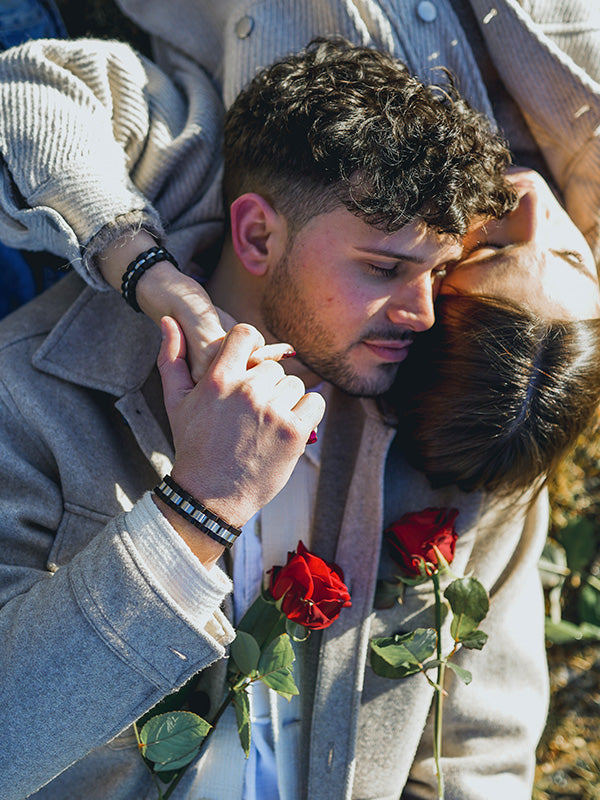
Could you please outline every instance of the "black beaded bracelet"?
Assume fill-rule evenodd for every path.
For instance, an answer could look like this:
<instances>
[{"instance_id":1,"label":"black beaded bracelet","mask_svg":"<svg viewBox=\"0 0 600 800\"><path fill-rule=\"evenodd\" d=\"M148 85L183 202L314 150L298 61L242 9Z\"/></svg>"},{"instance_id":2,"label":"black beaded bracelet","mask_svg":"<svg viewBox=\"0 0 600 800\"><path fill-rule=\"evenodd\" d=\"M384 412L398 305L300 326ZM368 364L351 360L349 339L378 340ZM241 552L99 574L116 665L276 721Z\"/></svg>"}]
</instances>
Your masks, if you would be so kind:
<instances>
[{"instance_id":1,"label":"black beaded bracelet","mask_svg":"<svg viewBox=\"0 0 600 800\"><path fill-rule=\"evenodd\" d=\"M208 509L179 486L168 474L154 490L155 494L181 516L214 540L226 548L230 548L241 533L241 529L231 525Z\"/></svg>"},{"instance_id":2,"label":"black beaded bracelet","mask_svg":"<svg viewBox=\"0 0 600 800\"><path fill-rule=\"evenodd\" d=\"M136 288L139 281L143 274L152 266L161 261L168 261L179 270L177 262L173 255L168 252L165 248L158 246L154 246L136 257L128 266L123 276L121 286L121 292L124 299L135 311L140 312L141 310L136 298Z\"/></svg>"}]
</instances>

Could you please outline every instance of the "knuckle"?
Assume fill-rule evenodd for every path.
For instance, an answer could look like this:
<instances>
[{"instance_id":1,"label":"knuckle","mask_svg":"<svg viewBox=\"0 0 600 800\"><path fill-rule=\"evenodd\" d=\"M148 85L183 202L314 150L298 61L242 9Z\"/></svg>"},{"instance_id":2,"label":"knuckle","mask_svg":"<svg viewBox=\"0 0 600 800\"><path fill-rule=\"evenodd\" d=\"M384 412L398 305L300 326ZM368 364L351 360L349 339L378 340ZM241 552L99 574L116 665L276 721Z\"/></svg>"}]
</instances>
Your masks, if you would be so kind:
<instances>
[{"instance_id":1,"label":"knuckle","mask_svg":"<svg viewBox=\"0 0 600 800\"><path fill-rule=\"evenodd\" d=\"M259 394L258 389L254 382L247 380L239 384L238 391L243 400L245 400L249 407L254 407L258 406Z\"/></svg>"},{"instance_id":2,"label":"knuckle","mask_svg":"<svg viewBox=\"0 0 600 800\"><path fill-rule=\"evenodd\" d=\"M254 380L261 382L268 381L277 382L285 377L285 372L282 366L276 361L268 359L258 364L254 369Z\"/></svg>"},{"instance_id":3,"label":"knuckle","mask_svg":"<svg viewBox=\"0 0 600 800\"><path fill-rule=\"evenodd\" d=\"M298 417L292 413L286 418L285 422L281 426L281 437L286 444L294 449L302 449L306 442L306 436L303 435Z\"/></svg>"},{"instance_id":4,"label":"knuckle","mask_svg":"<svg viewBox=\"0 0 600 800\"><path fill-rule=\"evenodd\" d=\"M319 415L319 419L323 418L326 408L326 402L322 395L316 392L309 392L307 395L308 400L311 404L311 409L314 413Z\"/></svg>"},{"instance_id":5,"label":"knuckle","mask_svg":"<svg viewBox=\"0 0 600 800\"><path fill-rule=\"evenodd\" d=\"M217 397L223 396L226 392L227 384L227 371L215 369L205 375L202 379L202 386L207 395Z\"/></svg>"},{"instance_id":6,"label":"knuckle","mask_svg":"<svg viewBox=\"0 0 600 800\"><path fill-rule=\"evenodd\" d=\"M302 396L305 392L305 385L303 381L297 376L293 375L288 375L290 376L286 376L285 381L291 389L295 389Z\"/></svg>"},{"instance_id":7,"label":"knuckle","mask_svg":"<svg viewBox=\"0 0 600 800\"><path fill-rule=\"evenodd\" d=\"M255 327L248 323L238 323L230 330L230 335L239 336L243 338L253 338L257 340L258 346L262 346L264 343L264 338Z\"/></svg>"}]
</instances>

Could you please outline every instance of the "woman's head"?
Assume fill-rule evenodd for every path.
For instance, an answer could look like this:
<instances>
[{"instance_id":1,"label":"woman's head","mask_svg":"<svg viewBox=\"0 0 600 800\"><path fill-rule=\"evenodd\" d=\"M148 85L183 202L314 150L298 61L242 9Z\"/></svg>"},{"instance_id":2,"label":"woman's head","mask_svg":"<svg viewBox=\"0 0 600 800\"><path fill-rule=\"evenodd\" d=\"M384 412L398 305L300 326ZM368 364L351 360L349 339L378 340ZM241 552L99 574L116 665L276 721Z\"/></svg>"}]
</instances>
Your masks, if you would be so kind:
<instances>
[{"instance_id":1,"label":"woman's head","mask_svg":"<svg viewBox=\"0 0 600 800\"><path fill-rule=\"evenodd\" d=\"M525 488L551 473L594 417L600 403L600 297L594 259L584 239L538 174L515 169L510 176L519 195L519 207L501 219L478 223L466 238L466 256L446 278L436 305L435 328L417 337L392 391L400 419L399 431L408 460L427 474L434 486L456 484L468 491L479 488L508 491Z\"/></svg>"},{"instance_id":2,"label":"woman's head","mask_svg":"<svg viewBox=\"0 0 600 800\"><path fill-rule=\"evenodd\" d=\"M572 320L563 322L544 320L513 303L493 297L443 294L437 301L435 327L417 337L396 381L394 402L400 413L399 433L409 462L427 474L433 486L456 484L467 492L478 488L511 491L526 488L552 472L594 416L600 402L600 320Z\"/></svg>"},{"instance_id":3,"label":"woman's head","mask_svg":"<svg viewBox=\"0 0 600 800\"><path fill-rule=\"evenodd\" d=\"M448 293L453 291L483 294L512 300L544 319L590 319L600 315L600 296L597 271L593 255L584 237L565 211L548 185L538 173L513 167L507 175L518 194L518 206L500 219L481 220L471 228L465 239L463 259L447 276L441 291Z\"/></svg>"}]
</instances>

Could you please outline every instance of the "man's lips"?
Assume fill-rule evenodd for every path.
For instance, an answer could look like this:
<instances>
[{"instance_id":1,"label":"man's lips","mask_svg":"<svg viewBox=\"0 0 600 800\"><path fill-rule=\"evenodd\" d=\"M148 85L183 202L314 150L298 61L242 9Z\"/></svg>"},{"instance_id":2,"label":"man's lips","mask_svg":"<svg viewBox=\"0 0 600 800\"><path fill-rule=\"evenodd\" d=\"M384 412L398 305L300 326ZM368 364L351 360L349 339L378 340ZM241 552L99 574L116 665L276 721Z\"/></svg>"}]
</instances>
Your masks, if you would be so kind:
<instances>
[{"instance_id":1,"label":"man's lips","mask_svg":"<svg viewBox=\"0 0 600 800\"><path fill-rule=\"evenodd\" d=\"M406 339L401 341L395 340L364 340L363 343L374 355L387 362L396 363L403 361L407 355L413 339Z\"/></svg>"}]
</instances>

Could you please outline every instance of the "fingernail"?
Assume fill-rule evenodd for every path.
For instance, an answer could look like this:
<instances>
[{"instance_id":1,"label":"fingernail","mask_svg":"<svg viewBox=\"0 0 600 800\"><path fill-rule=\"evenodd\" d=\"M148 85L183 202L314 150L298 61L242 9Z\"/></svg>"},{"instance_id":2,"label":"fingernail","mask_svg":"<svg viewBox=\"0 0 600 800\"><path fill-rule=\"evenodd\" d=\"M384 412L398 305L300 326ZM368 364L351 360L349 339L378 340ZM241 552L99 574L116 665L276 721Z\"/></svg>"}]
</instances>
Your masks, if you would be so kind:
<instances>
[{"instance_id":1,"label":"fingernail","mask_svg":"<svg viewBox=\"0 0 600 800\"><path fill-rule=\"evenodd\" d=\"M313 430L310 435L307 441L307 445L311 444L316 443L318 439L317 432L316 430Z\"/></svg>"},{"instance_id":2,"label":"fingernail","mask_svg":"<svg viewBox=\"0 0 600 800\"><path fill-rule=\"evenodd\" d=\"M292 357L296 356L296 351L294 350L289 350L282 354L281 359L291 358Z\"/></svg>"}]
</instances>

